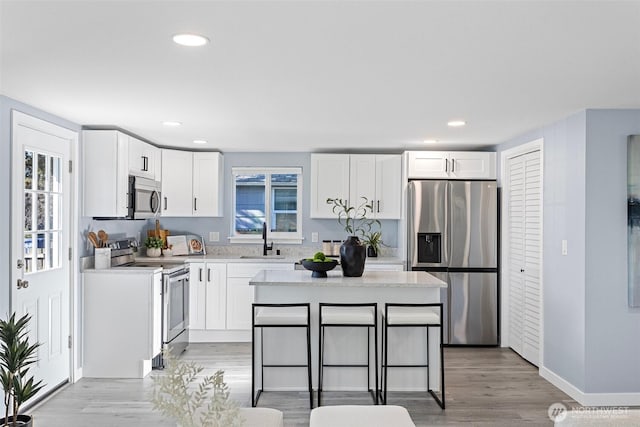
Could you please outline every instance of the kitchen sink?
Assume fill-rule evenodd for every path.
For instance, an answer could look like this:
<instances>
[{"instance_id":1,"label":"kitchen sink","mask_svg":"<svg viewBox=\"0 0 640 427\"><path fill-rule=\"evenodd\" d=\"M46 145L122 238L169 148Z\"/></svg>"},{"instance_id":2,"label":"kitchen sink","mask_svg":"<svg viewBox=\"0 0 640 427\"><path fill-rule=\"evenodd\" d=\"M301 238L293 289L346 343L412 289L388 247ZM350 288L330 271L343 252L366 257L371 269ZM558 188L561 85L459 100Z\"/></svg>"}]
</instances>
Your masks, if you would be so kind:
<instances>
[{"instance_id":1,"label":"kitchen sink","mask_svg":"<svg viewBox=\"0 0 640 427\"><path fill-rule=\"evenodd\" d=\"M240 259L263 259L261 260L270 259L285 259L285 255L244 255L240 256Z\"/></svg>"}]
</instances>

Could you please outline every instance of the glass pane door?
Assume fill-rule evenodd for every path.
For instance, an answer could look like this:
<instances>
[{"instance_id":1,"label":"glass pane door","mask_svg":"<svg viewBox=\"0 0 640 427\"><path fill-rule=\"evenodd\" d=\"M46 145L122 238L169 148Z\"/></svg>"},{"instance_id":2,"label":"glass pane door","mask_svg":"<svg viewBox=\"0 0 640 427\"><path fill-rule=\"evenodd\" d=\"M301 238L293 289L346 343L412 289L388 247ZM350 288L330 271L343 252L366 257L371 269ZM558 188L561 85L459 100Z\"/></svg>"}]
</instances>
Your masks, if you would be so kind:
<instances>
[{"instance_id":1,"label":"glass pane door","mask_svg":"<svg viewBox=\"0 0 640 427\"><path fill-rule=\"evenodd\" d=\"M35 151L25 150L24 155L24 249L25 273L31 273L59 268L61 263L61 200L62 196L61 173L62 162L60 157L55 156Z\"/></svg>"}]
</instances>

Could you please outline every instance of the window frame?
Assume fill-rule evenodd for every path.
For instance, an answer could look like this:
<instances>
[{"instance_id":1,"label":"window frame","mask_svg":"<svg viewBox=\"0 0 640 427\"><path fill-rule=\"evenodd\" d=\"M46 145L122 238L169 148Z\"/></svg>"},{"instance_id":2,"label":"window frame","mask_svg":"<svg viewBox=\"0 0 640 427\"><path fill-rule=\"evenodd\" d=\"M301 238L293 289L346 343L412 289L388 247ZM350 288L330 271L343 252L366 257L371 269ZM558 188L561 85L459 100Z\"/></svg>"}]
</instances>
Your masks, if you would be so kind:
<instances>
[{"instance_id":1,"label":"window frame","mask_svg":"<svg viewBox=\"0 0 640 427\"><path fill-rule=\"evenodd\" d=\"M262 243L262 237L257 235L236 234L236 211L237 189L236 181L238 175L252 174L250 175L265 174L265 218L267 225L267 239L269 242L289 244L301 244L303 240L302 224L303 188L303 172L302 167L232 167L231 173L232 179L232 208L229 239L230 243ZM276 210L272 204L273 194L274 190L271 185L271 174L297 174L297 180L296 203L297 209L296 228L297 232L271 232L272 225L271 222Z\"/></svg>"}]
</instances>

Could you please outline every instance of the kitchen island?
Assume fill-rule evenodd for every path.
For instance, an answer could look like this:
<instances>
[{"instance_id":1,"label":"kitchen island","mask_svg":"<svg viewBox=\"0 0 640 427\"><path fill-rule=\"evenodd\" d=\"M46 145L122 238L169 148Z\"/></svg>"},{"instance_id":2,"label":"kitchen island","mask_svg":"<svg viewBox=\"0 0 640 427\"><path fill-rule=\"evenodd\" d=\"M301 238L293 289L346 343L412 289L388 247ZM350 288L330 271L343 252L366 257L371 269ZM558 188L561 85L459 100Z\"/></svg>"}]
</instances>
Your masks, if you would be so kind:
<instances>
[{"instance_id":1,"label":"kitchen island","mask_svg":"<svg viewBox=\"0 0 640 427\"><path fill-rule=\"evenodd\" d=\"M403 271L375 271L365 272L362 277L344 277L340 271L330 271L327 278L312 278L310 270L281 271L261 270L249 282L254 288L255 303L311 303L311 334L313 386L317 389L318 355L318 303L378 303L378 324L379 362L382 354L382 325L381 318L385 303L441 303L441 289L447 287L446 283L425 272ZM366 333L363 328L328 328L325 332L325 363L366 363ZM291 364L302 363L306 360L303 330L280 328L274 329L264 328L264 358L266 364ZM426 333L424 328L396 328L389 332L389 364L423 364L427 357L425 341ZM350 368L324 368L324 390L366 390L366 369ZM265 378L265 390L306 390L306 368L266 368L264 372ZM388 390L399 390L414 391L427 389L427 374L424 368L389 369ZM431 390L439 390L439 335L432 332L429 336L429 381ZM261 375L258 358L256 362L256 385L260 385ZM260 332L255 333L256 344L260 345ZM371 380L373 385L374 378L372 369Z\"/></svg>"}]
</instances>

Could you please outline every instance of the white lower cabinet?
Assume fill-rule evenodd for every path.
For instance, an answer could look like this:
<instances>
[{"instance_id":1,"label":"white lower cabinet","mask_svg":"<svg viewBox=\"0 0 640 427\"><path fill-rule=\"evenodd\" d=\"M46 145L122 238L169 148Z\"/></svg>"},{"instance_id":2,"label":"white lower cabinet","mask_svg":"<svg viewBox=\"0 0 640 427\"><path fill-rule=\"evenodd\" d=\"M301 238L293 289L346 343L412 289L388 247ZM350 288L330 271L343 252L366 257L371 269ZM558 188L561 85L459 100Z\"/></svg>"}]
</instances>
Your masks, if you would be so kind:
<instances>
[{"instance_id":1,"label":"white lower cabinet","mask_svg":"<svg viewBox=\"0 0 640 427\"><path fill-rule=\"evenodd\" d=\"M294 263L229 263L227 266L227 329L233 329L250 330L251 326L251 305L254 301L254 291L253 287L249 285L249 281L261 270L294 270Z\"/></svg>"},{"instance_id":2,"label":"white lower cabinet","mask_svg":"<svg viewBox=\"0 0 640 427\"><path fill-rule=\"evenodd\" d=\"M365 262L365 271L403 271L404 269L403 264L381 263L377 263Z\"/></svg>"},{"instance_id":3,"label":"white lower cabinet","mask_svg":"<svg viewBox=\"0 0 640 427\"><path fill-rule=\"evenodd\" d=\"M88 270L83 275L83 327L84 331L83 354L83 375L89 378L143 378L151 371L153 358L161 352L162 328L161 322L162 304L162 284L160 271L136 272L118 271L112 270Z\"/></svg>"},{"instance_id":4,"label":"white lower cabinet","mask_svg":"<svg viewBox=\"0 0 640 427\"><path fill-rule=\"evenodd\" d=\"M248 263L190 262L190 303L189 307L190 329L190 340L194 342L238 342L250 340L251 318L251 305L254 300L254 289L249 284L250 279L261 270L294 270L294 263Z\"/></svg>"},{"instance_id":5,"label":"white lower cabinet","mask_svg":"<svg viewBox=\"0 0 640 427\"><path fill-rule=\"evenodd\" d=\"M226 329L226 322L225 318L226 306L226 263L190 263L189 328L193 330L221 330Z\"/></svg>"}]
</instances>

